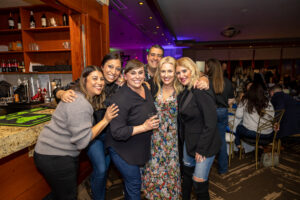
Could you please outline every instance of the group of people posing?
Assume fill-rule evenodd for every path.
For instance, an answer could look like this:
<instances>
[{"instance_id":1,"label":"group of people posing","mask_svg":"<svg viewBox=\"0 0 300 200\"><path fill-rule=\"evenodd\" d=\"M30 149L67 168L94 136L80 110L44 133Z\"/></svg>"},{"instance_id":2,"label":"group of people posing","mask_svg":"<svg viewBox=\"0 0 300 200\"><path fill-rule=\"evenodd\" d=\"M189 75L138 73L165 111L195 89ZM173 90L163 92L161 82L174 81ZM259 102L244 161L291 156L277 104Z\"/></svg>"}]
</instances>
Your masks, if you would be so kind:
<instances>
[{"instance_id":1,"label":"group of people posing","mask_svg":"<svg viewBox=\"0 0 300 200\"><path fill-rule=\"evenodd\" d=\"M122 175L124 186L125 199L141 200L141 190L145 193L146 199L190 199L192 187L198 199L209 199L209 174L213 161L218 153L219 174L227 172L227 158L225 136L228 103L233 97L232 87L227 78L223 77L223 73L219 60L211 59L206 62L207 76L203 76L199 71L194 61L186 56L176 60L171 56L164 57L164 49L157 44L150 48L147 58L147 66L135 59L128 61L124 69L125 82L118 81L122 71L122 62L120 56L112 53L104 56L101 66L89 66L84 68L79 81L64 88L57 89L54 94L60 102L53 114L52 119L44 128L39 137L35 147L34 160L38 169L50 185L52 198L62 200L77 199L77 183L78 157L82 149L87 149L87 154L93 166L90 183L93 199L105 199L105 188L108 168L111 160Z\"/></svg>"}]
</instances>

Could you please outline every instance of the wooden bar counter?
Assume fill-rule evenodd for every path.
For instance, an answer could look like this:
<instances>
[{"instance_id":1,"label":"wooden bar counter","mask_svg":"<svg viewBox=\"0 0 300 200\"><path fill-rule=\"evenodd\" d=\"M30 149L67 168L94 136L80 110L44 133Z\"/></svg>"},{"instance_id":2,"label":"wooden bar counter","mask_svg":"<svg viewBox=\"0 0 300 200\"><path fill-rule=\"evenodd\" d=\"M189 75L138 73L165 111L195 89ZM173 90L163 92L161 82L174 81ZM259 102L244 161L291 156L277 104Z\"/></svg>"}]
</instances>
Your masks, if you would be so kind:
<instances>
[{"instance_id":1,"label":"wooden bar counter","mask_svg":"<svg viewBox=\"0 0 300 200\"><path fill-rule=\"evenodd\" d=\"M50 188L44 179L35 167L32 155L34 146L37 140L39 134L43 128L49 121L30 127L0 126L0 199L7 200L38 200L42 199L50 192ZM83 151L80 160L80 169L78 182L80 183L91 173L91 166L87 157ZM35 113L48 114L52 114L54 110L52 109L41 110Z\"/></svg>"}]
</instances>

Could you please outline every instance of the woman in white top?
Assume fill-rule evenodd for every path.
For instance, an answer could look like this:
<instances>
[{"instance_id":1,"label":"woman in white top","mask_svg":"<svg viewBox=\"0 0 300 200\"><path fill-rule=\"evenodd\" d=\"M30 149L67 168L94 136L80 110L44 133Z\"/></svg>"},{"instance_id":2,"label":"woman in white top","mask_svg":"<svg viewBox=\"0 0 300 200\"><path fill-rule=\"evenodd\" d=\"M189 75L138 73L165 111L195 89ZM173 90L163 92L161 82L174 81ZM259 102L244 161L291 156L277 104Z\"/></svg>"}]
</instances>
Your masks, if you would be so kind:
<instances>
[{"instance_id":1,"label":"woman in white top","mask_svg":"<svg viewBox=\"0 0 300 200\"><path fill-rule=\"evenodd\" d=\"M245 94L240 102L236 111L236 120L241 120L242 122L237 126L236 131L236 136L235 143L239 149L241 144L240 139L244 137L256 139L256 133L258 125L260 118L260 123L263 123L273 118L275 113L273 106L269 100L265 95L265 92L261 85L254 82L249 89ZM260 139L273 139L273 128L271 124L268 128L261 130Z\"/></svg>"}]
</instances>

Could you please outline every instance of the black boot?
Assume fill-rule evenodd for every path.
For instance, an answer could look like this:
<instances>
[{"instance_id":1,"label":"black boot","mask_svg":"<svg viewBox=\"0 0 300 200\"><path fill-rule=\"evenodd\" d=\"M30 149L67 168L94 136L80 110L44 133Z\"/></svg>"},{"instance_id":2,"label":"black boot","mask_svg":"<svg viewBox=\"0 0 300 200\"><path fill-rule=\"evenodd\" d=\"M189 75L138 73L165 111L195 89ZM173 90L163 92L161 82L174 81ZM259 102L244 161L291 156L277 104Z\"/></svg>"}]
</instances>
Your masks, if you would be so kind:
<instances>
[{"instance_id":1,"label":"black boot","mask_svg":"<svg viewBox=\"0 0 300 200\"><path fill-rule=\"evenodd\" d=\"M196 194L197 198L197 200L210 200L209 191L209 183L208 181L202 182L195 182L194 180L193 184L194 186L194 190Z\"/></svg>"},{"instance_id":2,"label":"black boot","mask_svg":"<svg viewBox=\"0 0 300 200\"><path fill-rule=\"evenodd\" d=\"M185 200L190 200L191 196L192 188L193 184L193 180L192 178L194 171L194 167L191 167L183 166L183 173L182 190L182 199Z\"/></svg>"}]
</instances>

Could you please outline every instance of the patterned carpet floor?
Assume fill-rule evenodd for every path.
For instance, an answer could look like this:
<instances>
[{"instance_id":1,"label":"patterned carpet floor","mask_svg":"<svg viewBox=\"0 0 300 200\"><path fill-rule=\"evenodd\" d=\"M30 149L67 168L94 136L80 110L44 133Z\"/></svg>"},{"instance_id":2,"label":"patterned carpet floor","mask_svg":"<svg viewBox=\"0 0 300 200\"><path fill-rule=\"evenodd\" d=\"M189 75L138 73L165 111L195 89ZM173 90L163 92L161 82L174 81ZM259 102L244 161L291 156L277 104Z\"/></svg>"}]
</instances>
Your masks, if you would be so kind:
<instances>
[{"instance_id":1,"label":"patterned carpet floor","mask_svg":"<svg viewBox=\"0 0 300 200\"><path fill-rule=\"evenodd\" d=\"M290 142L282 145L284 148L281 152L279 165L275 167L269 167L259 166L257 170L255 168L255 160L253 153L244 154L246 155L240 161L237 155L233 159L228 173L224 176L220 176L217 172L217 162L213 165L210 176L210 196L212 200L300 200L300 142ZM122 181L119 174L115 168L111 167L109 174L109 179L112 184L107 188L107 200L120 200L124 199ZM87 180L80 186L79 193L79 200L90 200L89 189L89 184Z\"/></svg>"}]
</instances>

